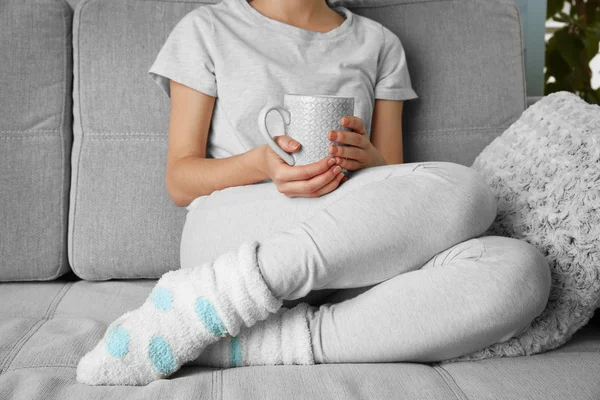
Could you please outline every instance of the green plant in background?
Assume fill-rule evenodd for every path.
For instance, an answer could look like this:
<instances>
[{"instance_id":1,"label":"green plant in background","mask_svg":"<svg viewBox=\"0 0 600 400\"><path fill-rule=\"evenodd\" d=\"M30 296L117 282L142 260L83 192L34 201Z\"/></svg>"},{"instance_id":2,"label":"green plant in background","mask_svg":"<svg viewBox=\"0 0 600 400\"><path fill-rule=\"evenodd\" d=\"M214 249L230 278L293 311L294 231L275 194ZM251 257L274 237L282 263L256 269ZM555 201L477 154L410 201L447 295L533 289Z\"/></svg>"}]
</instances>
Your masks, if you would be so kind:
<instances>
[{"instance_id":1,"label":"green plant in background","mask_svg":"<svg viewBox=\"0 0 600 400\"><path fill-rule=\"evenodd\" d=\"M591 86L592 74L589 62L599 53L600 31L600 0L548 0L547 19L565 23L564 27L556 31L546 44L545 64L547 69L545 75L545 95L560 91L567 91L578 95L590 104L600 104L600 89L593 90ZM570 4L569 15L562 11L566 3ZM554 77L555 82L548 82L550 77Z\"/></svg>"}]
</instances>

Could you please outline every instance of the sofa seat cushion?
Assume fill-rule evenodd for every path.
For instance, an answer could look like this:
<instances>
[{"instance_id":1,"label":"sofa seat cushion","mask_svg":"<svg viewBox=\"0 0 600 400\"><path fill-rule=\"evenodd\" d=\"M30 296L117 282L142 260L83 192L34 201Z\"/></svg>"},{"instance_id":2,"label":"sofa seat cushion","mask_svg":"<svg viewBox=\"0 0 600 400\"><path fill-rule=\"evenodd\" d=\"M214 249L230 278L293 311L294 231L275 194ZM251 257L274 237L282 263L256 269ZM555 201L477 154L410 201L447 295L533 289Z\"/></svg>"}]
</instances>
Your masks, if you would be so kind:
<instances>
[{"instance_id":1,"label":"sofa seat cushion","mask_svg":"<svg viewBox=\"0 0 600 400\"><path fill-rule=\"evenodd\" d=\"M71 273L65 278L50 282L22 282L0 283L0 392L9 399L61 399L100 398L159 399L167 393L172 399L250 399L359 398L457 399L498 399L522 399L600 398L600 382L596 379L600 366L600 330L595 325L589 325L578 331L566 345L549 352L532 356L460 362L440 366L433 363L363 363L240 367L227 369L186 365L170 377L153 382L147 386L88 386L77 382L75 378L76 367L81 357L99 341L110 323L123 314L141 306L157 280L116 280L101 282L79 280Z\"/></svg>"}]
</instances>

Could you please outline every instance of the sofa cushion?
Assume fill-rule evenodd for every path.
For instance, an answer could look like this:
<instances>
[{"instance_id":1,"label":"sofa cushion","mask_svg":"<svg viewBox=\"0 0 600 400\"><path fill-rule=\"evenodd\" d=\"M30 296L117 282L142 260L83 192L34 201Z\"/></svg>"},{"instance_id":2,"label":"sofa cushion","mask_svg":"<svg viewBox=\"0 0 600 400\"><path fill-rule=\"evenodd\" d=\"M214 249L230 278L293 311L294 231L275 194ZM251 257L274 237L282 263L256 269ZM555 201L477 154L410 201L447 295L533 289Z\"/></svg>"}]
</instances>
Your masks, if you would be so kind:
<instances>
[{"instance_id":1,"label":"sofa cushion","mask_svg":"<svg viewBox=\"0 0 600 400\"><path fill-rule=\"evenodd\" d=\"M78 277L89 280L103 280L117 278L158 278L167 271L180 268L179 247L186 211L172 204L165 186L165 176L170 110L170 101L147 73L160 49L177 22L192 10L218 1L134 1L82 0L76 7L74 19L75 105L72 188L69 227L69 260ZM525 85L518 9L512 0L335 0L330 5L344 5L356 13L381 22L399 36L406 49L408 65L419 99L405 104L404 144L406 161L441 160L469 164L486 145L509 126L525 110Z\"/></svg>"},{"instance_id":2,"label":"sofa cushion","mask_svg":"<svg viewBox=\"0 0 600 400\"><path fill-rule=\"evenodd\" d=\"M526 94L522 37L519 10L513 0L326 0L333 6L344 5L354 12L379 21L399 36L405 49L412 85L420 98L404 103L403 131L404 162L429 161L447 161L470 165L483 148L519 117L526 107Z\"/></svg>"},{"instance_id":3,"label":"sofa cushion","mask_svg":"<svg viewBox=\"0 0 600 400\"><path fill-rule=\"evenodd\" d=\"M471 399L523 399L536 400L600 398L600 385L596 379L600 364L600 330L591 324L575 334L571 341L561 348L540 355L454 363L441 366L431 363L352 363L300 365L254 366L221 369L187 364L169 378L157 380L146 386L88 386L75 381L76 367L81 357L96 345L111 322L120 316L141 306L156 284L156 280L134 280L98 282L60 279L52 282L0 283L0 392L10 399L61 399L102 398L161 399L168 394L169 398L186 399L251 399L362 398L399 398L424 400Z\"/></svg>"},{"instance_id":4,"label":"sofa cushion","mask_svg":"<svg viewBox=\"0 0 600 400\"><path fill-rule=\"evenodd\" d=\"M66 240L70 166L71 126L71 109L72 61L71 28L72 10L64 0L2 0L0 4L0 85L1 89L0 106L0 281L14 281L53 280L69 271Z\"/></svg>"},{"instance_id":5,"label":"sofa cushion","mask_svg":"<svg viewBox=\"0 0 600 400\"><path fill-rule=\"evenodd\" d=\"M70 263L76 274L83 279L100 280L115 278L158 278L167 271L179 268L179 243L186 209L175 206L169 198L165 183L169 112L169 105L156 90L147 73L155 55L176 22L186 13L201 4L184 2L83 0L77 4L73 21L74 67L74 139L72 155L73 172L72 176L68 234Z\"/></svg>"}]
</instances>

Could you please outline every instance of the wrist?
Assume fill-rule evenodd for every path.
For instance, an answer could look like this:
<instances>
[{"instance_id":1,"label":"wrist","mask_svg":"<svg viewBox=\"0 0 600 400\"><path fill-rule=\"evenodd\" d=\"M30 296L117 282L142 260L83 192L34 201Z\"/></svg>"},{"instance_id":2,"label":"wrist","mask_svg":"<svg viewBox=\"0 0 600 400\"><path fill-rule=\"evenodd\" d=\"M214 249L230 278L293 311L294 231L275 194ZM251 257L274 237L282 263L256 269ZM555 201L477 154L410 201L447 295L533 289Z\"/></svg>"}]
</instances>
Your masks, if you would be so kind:
<instances>
[{"instance_id":1,"label":"wrist","mask_svg":"<svg viewBox=\"0 0 600 400\"><path fill-rule=\"evenodd\" d=\"M257 146L247 152L247 160L245 167L252 169L256 176L258 176L261 180L270 179L270 177L266 173L265 162L265 148L266 144L264 145Z\"/></svg>"},{"instance_id":2,"label":"wrist","mask_svg":"<svg viewBox=\"0 0 600 400\"><path fill-rule=\"evenodd\" d=\"M386 160L380 152L373 146L371 146L371 150L373 155L373 166L379 166L388 165L387 161Z\"/></svg>"},{"instance_id":3,"label":"wrist","mask_svg":"<svg viewBox=\"0 0 600 400\"><path fill-rule=\"evenodd\" d=\"M388 165L388 163L383 156L380 156L377 165L378 166Z\"/></svg>"}]
</instances>

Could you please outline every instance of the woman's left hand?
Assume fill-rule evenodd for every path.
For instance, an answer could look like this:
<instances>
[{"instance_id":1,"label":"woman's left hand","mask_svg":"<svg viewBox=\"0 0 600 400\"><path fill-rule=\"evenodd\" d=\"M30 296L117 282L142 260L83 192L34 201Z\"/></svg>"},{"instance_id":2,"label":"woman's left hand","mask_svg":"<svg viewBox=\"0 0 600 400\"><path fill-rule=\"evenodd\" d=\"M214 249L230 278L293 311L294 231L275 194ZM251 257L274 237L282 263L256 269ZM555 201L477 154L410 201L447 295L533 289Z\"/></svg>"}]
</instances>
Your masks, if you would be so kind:
<instances>
[{"instance_id":1,"label":"woman's left hand","mask_svg":"<svg viewBox=\"0 0 600 400\"><path fill-rule=\"evenodd\" d=\"M361 118L354 116L344 116L340 121L341 125L352 131L338 130L330 130L328 133L329 140L346 144L348 146L342 146L330 145L328 151L336 160L336 164L349 171L353 171L376 166L387 165L387 163L381 154L371 143L365 128L364 122Z\"/></svg>"}]
</instances>

